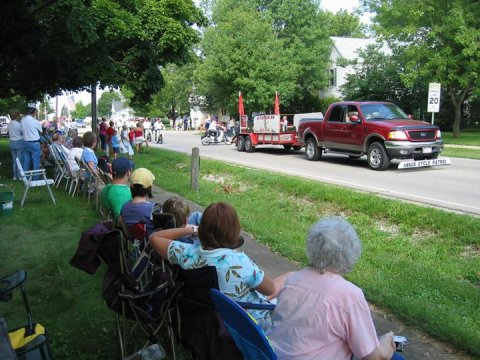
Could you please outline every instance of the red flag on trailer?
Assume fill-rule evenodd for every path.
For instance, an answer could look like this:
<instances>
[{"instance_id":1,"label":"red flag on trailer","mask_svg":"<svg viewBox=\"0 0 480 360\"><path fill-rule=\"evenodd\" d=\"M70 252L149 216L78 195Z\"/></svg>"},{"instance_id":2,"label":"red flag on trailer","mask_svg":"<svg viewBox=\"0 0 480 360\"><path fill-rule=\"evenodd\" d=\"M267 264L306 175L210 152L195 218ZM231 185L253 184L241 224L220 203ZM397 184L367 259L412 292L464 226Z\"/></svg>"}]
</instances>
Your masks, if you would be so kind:
<instances>
[{"instance_id":1,"label":"red flag on trailer","mask_svg":"<svg viewBox=\"0 0 480 360\"><path fill-rule=\"evenodd\" d=\"M243 102L243 98L241 92L239 92L239 96L238 109L239 115L241 116L245 115Z\"/></svg>"},{"instance_id":2,"label":"red flag on trailer","mask_svg":"<svg viewBox=\"0 0 480 360\"><path fill-rule=\"evenodd\" d=\"M276 115L280 115L279 102L278 92L276 92L275 102L274 107L274 114Z\"/></svg>"}]
</instances>

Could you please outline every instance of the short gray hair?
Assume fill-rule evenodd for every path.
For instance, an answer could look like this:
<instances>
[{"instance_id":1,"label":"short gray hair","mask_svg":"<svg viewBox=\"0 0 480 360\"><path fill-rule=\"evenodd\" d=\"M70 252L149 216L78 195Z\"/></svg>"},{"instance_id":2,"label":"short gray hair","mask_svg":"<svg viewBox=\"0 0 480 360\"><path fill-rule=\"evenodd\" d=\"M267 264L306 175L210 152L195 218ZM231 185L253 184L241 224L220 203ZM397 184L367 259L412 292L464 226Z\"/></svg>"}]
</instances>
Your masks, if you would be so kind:
<instances>
[{"instance_id":1,"label":"short gray hair","mask_svg":"<svg viewBox=\"0 0 480 360\"><path fill-rule=\"evenodd\" d=\"M361 253L362 246L361 241L352 225L341 217L335 216L321 219L310 228L307 238L306 248L309 261L311 266L322 273L329 271L339 274L344 274L350 272L359 258Z\"/></svg>"}]
</instances>

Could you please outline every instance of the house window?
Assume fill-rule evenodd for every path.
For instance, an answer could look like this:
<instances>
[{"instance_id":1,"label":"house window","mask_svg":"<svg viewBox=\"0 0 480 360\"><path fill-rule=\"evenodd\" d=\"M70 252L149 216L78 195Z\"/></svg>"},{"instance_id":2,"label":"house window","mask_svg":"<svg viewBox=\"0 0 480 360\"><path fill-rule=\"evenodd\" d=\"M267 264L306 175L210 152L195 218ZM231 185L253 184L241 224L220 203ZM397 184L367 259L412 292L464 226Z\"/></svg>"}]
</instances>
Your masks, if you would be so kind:
<instances>
[{"instance_id":1,"label":"house window","mask_svg":"<svg viewBox=\"0 0 480 360\"><path fill-rule=\"evenodd\" d=\"M334 68L329 70L329 85L332 86L336 86L337 84L337 73L336 68Z\"/></svg>"}]
</instances>

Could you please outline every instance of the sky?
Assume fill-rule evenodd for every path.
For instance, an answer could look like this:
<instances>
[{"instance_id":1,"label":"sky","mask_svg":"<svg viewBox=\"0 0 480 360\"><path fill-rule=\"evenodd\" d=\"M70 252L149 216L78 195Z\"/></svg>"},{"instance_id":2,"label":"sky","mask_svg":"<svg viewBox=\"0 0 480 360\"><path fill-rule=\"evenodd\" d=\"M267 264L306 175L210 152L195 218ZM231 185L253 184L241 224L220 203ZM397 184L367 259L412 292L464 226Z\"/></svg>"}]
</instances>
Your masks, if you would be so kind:
<instances>
[{"instance_id":1,"label":"sky","mask_svg":"<svg viewBox=\"0 0 480 360\"><path fill-rule=\"evenodd\" d=\"M321 8L335 13L341 10L346 10L351 12L360 5L358 0L321 0ZM68 108L71 104L71 96L73 95L74 102L82 101L84 105L91 103L91 94L85 91L78 93L73 93L70 95L64 95L58 96L58 112L60 112L64 104L66 104ZM97 89L97 102L104 90ZM52 98L51 103L55 113L55 98ZM368 14L366 17L362 17L362 22L368 23ZM199 1L193 0L197 3Z\"/></svg>"}]
</instances>

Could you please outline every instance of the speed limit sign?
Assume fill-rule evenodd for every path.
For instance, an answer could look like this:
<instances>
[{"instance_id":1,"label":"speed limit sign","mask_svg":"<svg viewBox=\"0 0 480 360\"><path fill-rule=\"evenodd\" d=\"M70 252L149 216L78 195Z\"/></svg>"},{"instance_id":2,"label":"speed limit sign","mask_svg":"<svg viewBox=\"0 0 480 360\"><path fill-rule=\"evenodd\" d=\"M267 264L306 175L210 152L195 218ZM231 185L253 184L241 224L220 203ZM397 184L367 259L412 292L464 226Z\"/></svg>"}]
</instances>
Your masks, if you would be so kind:
<instances>
[{"instance_id":1,"label":"speed limit sign","mask_svg":"<svg viewBox=\"0 0 480 360\"><path fill-rule=\"evenodd\" d=\"M427 112L439 112L440 104L441 84L439 83L429 83L428 101Z\"/></svg>"}]
</instances>

